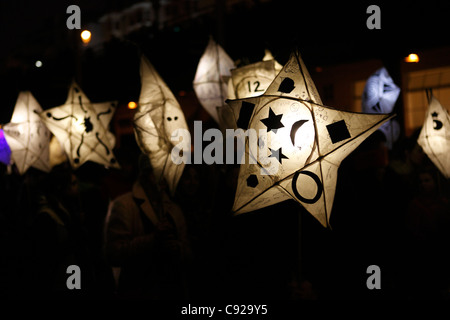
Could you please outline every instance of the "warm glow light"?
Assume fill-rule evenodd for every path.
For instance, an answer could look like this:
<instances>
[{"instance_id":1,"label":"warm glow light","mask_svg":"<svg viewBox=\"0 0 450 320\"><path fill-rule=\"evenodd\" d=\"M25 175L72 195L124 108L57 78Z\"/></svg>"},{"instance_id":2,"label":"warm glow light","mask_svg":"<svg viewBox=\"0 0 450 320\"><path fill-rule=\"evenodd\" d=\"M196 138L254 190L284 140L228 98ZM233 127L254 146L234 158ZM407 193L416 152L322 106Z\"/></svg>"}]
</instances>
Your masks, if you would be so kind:
<instances>
[{"instance_id":1,"label":"warm glow light","mask_svg":"<svg viewBox=\"0 0 450 320\"><path fill-rule=\"evenodd\" d=\"M291 199L297 201L325 227L329 227L330 216L337 183L338 172L340 163L367 138L383 124L393 118L392 114L367 114L350 112L328 107L323 104L315 85L298 52L292 53L287 63L275 77L262 95L246 99L228 99L224 108L228 108L232 118L235 119L234 128L243 128L254 131L254 142L258 139L259 155L252 149L250 141L245 143L244 155L254 155L240 164L234 202L232 209L235 215L253 211ZM261 156L267 158L262 161L252 161Z\"/></svg>"},{"instance_id":2,"label":"warm glow light","mask_svg":"<svg viewBox=\"0 0 450 320\"><path fill-rule=\"evenodd\" d=\"M42 61L38 60L35 62L35 66L38 68L42 67L43 64Z\"/></svg>"},{"instance_id":3,"label":"warm glow light","mask_svg":"<svg viewBox=\"0 0 450 320\"><path fill-rule=\"evenodd\" d=\"M91 32L87 30L85 30L81 32L81 38L83 42L84 43L86 44L90 42L91 38Z\"/></svg>"},{"instance_id":4,"label":"warm glow light","mask_svg":"<svg viewBox=\"0 0 450 320\"><path fill-rule=\"evenodd\" d=\"M412 53L408 55L405 59L406 62L411 63L415 63L419 62L419 58L417 54L413 53Z\"/></svg>"},{"instance_id":5,"label":"warm glow light","mask_svg":"<svg viewBox=\"0 0 450 320\"><path fill-rule=\"evenodd\" d=\"M112 168L120 168L113 152L115 141L114 134L108 130L109 124L114 114L117 103L116 101L109 101L97 103L92 103L77 84L73 81L69 89L67 101L62 105L48 109L40 113L40 118L48 129L56 136L68 159L72 168L76 169L88 161L96 162L98 164Z\"/></svg>"},{"instance_id":6,"label":"warm glow light","mask_svg":"<svg viewBox=\"0 0 450 320\"><path fill-rule=\"evenodd\" d=\"M137 108L137 104L133 101L130 101L128 104L128 108L131 109L135 109Z\"/></svg>"}]
</instances>

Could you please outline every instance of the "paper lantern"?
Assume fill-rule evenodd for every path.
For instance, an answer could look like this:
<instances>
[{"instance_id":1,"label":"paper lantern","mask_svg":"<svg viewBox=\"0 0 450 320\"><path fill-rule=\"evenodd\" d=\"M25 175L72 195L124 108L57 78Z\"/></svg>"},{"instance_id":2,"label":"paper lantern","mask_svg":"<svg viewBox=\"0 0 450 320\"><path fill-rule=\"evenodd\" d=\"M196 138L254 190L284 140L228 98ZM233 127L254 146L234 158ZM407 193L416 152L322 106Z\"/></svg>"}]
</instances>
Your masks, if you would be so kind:
<instances>
[{"instance_id":1,"label":"paper lantern","mask_svg":"<svg viewBox=\"0 0 450 320\"><path fill-rule=\"evenodd\" d=\"M64 150L64 149L58 139L53 135L50 141L49 148L49 153L50 165L52 168L68 160L68 159Z\"/></svg>"},{"instance_id":2,"label":"paper lantern","mask_svg":"<svg viewBox=\"0 0 450 320\"><path fill-rule=\"evenodd\" d=\"M274 60L270 52L266 50L266 54L262 61L261 61L231 70L231 77L229 81L228 94L229 99L238 99L258 96L264 93L267 88L281 69L281 65Z\"/></svg>"},{"instance_id":3,"label":"paper lantern","mask_svg":"<svg viewBox=\"0 0 450 320\"><path fill-rule=\"evenodd\" d=\"M136 140L142 152L148 155L154 170L155 178L159 181L164 177L171 192L175 192L178 182L184 169L184 163L177 164L172 161L171 156L172 149L181 144L183 150L190 150L190 141L182 141L180 144L177 139L172 140L178 129L189 130L182 110L174 95L160 76L148 60L142 56L140 65L141 85L141 89L138 106L134 119Z\"/></svg>"},{"instance_id":4,"label":"paper lantern","mask_svg":"<svg viewBox=\"0 0 450 320\"><path fill-rule=\"evenodd\" d=\"M400 93L400 88L396 85L386 69L387 68L382 67L372 74L367 81L363 92L362 103L362 111L366 113L389 113L393 112L394 107ZM381 126L379 129L385 135L388 149L391 149L393 144L398 138L400 134L400 127L398 123L394 118Z\"/></svg>"},{"instance_id":5,"label":"paper lantern","mask_svg":"<svg viewBox=\"0 0 450 320\"><path fill-rule=\"evenodd\" d=\"M68 97L66 101L63 105L46 110L40 114L41 118L61 144L72 167L76 169L87 161L92 161L107 167L116 168L120 167L113 153L113 149L115 144L115 137L109 130L109 124L116 109L117 103L112 101L99 103L92 103L77 84L74 81L69 88Z\"/></svg>"},{"instance_id":6,"label":"paper lantern","mask_svg":"<svg viewBox=\"0 0 450 320\"><path fill-rule=\"evenodd\" d=\"M231 75L230 69L234 68L234 62L228 55L220 45L211 38L199 62L193 83L194 90L202 106L218 124L219 120L216 108L222 106L227 98L227 92L228 80Z\"/></svg>"},{"instance_id":7,"label":"paper lantern","mask_svg":"<svg viewBox=\"0 0 450 320\"><path fill-rule=\"evenodd\" d=\"M337 110L323 105L313 82L298 53L295 52L281 71L270 85L264 94L258 97L227 101L239 128L259 133L256 148L250 138L245 145L245 158L240 166L238 181L233 210L237 214L256 210L289 199L294 199L300 203L324 226L328 226L336 187L338 167L343 159L350 153L365 139L391 117L390 115L372 114L362 114Z\"/></svg>"},{"instance_id":8,"label":"paper lantern","mask_svg":"<svg viewBox=\"0 0 450 320\"><path fill-rule=\"evenodd\" d=\"M9 146L4 136L4 134L3 129L0 129L0 162L4 163L6 165L10 165L11 161L11 151Z\"/></svg>"},{"instance_id":9,"label":"paper lantern","mask_svg":"<svg viewBox=\"0 0 450 320\"><path fill-rule=\"evenodd\" d=\"M418 138L418 143L430 159L440 171L447 179L450 178L450 117L448 112L433 95L429 100L429 105L425 120Z\"/></svg>"},{"instance_id":10,"label":"paper lantern","mask_svg":"<svg viewBox=\"0 0 450 320\"><path fill-rule=\"evenodd\" d=\"M228 86L228 95L229 99L236 99L247 98L261 95L266 90L277 74L281 71L282 67L273 57L269 50L265 50L265 55L262 61L231 70L231 77ZM236 124L233 119L233 116L229 108L218 108L220 123L222 130L233 128L236 128Z\"/></svg>"},{"instance_id":11,"label":"paper lantern","mask_svg":"<svg viewBox=\"0 0 450 320\"><path fill-rule=\"evenodd\" d=\"M41 106L29 91L24 91L19 94L10 123L6 124L3 129L8 144L11 150L11 157L18 170L19 174L24 174L28 169L31 166L45 172L50 172L49 157L49 147L50 133L38 115L42 110Z\"/></svg>"}]
</instances>

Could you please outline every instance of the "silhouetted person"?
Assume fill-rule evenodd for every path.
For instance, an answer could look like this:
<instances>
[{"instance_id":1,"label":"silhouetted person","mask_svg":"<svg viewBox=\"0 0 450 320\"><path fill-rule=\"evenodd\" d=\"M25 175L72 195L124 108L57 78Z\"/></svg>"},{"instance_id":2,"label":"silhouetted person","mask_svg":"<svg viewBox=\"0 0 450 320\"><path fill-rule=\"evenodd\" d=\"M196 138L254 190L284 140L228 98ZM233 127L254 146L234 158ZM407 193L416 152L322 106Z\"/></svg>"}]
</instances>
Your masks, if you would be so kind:
<instances>
[{"instance_id":1,"label":"silhouetted person","mask_svg":"<svg viewBox=\"0 0 450 320\"><path fill-rule=\"evenodd\" d=\"M448 289L450 279L448 275L449 261L447 252L450 238L448 235L450 231L450 203L449 198L442 194L438 188L438 173L436 168L430 166L424 168L418 172L418 189L413 198L409 204L406 219L406 225L408 232L410 261L409 269L414 272L413 293L417 297L437 298L443 290Z\"/></svg>"},{"instance_id":2,"label":"silhouetted person","mask_svg":"<svg viewBox=\"0 0 450 320\"><path fill-rule=\"evenodd\" d=\"M92 271L88 256L88 250L85 231L82 226L82 215L78 190L78 183L75 175L67 164L62 164L52 169L48 176L46 184L42 189L43 192L39 198L37 213L31 227L30 237L32 253L32 263L30 267L31 286L39 297L49 297L53 298L79 296L87 294L92 283ZM81 270L81 283L82 289L78 291L68 289L66 282L69 276L66 269L72 265L77 265Z\"/></svg>"},{"instance_id":3,"label":"silhouetted person","mask_svg":"<svg viewBox=\"0 0 450 320\"><path fill-rule=\"evenodd\" d=\"M117 277L117 293L120 298L178 299L186 297L185 267L190 255L185 219L181 210L169 197L161 186L155 180L153 169L147 156L141 155L139 162L140 172L132 191L120 196L111 203L105 225L105 250L106 256Z\"/></svg>"}]
</instances>

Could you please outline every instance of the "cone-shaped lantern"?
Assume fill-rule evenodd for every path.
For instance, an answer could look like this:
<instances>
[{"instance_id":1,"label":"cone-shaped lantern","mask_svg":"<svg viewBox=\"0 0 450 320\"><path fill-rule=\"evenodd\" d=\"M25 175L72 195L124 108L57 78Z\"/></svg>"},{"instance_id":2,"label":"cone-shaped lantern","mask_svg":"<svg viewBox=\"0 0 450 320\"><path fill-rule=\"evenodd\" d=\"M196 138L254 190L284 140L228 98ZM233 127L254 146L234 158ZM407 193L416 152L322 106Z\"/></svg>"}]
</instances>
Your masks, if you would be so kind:
<instances>
[{"instance_id":1,"label":"cone-shaped lantern","mask_svg":"<svg viewBox=\"0 0 450 320\"><path fill-rule=\"evenodd\" d=\"M218 124L219 120L216 108L223 106L227 97L228 80L231 75L230 71L234 66L234 62L228 55L221 46L214 41L211 37L209 42L199 62L193 83L194 90L200 102L205 109Z\"/></svg>"},{"instance_id":2,"label":"cone-shaped lantern","mask_svg":"<svg viewBox=\"0 0 450 320\"><path fill-rule=\"evenodd\" d=\"M450 177L450 117L448 112L432 94L429 101L429 106L422 129L418 138L418 143L430 159L448 180Z\"/></svg>"},{"instance_id":3,"label":"cone-shaped lantern","mask_svg":"<svg viewBox=\"0 0 450 320\"><path fill-rule=\"evenodd\" d=\"M188 133L188 129L184 114L179 104L171 91L163 80L148 60L142 56L140 65L141 83L141 89L138 106L134 119L136 140L143 153L149 156L157 182L164 177L172 194L174 193L184 168L184 163L174 163L171 157L171 153L175 147L181 144L183 150L190 150L190 141L181 141L180 144L176 137L178 128L184 130Z\"/></svg>"}]
</instances>

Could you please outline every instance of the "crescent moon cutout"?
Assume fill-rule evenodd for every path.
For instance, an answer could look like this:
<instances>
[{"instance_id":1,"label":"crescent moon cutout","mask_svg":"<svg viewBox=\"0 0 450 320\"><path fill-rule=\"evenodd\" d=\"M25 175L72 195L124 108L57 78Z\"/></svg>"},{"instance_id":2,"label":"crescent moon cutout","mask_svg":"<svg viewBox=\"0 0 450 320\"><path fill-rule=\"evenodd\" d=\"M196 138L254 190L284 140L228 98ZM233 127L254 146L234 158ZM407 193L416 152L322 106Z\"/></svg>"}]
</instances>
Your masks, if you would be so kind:
<instances>
[{"instance_id":1,"label":"crescent moon cutout","mask_svg":"<svg viewBox=\"0 0 450 320\"><path fill-rule=\"evenodd\" d=\"M292 125L290 135L291 141L294 146L295 146L295 136L298 130L305 122L310 121L308 120L299 120Z\"/></svg>"},{"instance_id":2,"label":"crescent moon cutout","mask_svg":"<svg viewBox=\"0 0 450 320\"><path fill-rule=\"evenodd\" d=\"M433 120L434 125L433 128L434 130L438 130L442 128L443 127L443 123L441 121L437 120Z\"/></svg>"}]
</instances>

